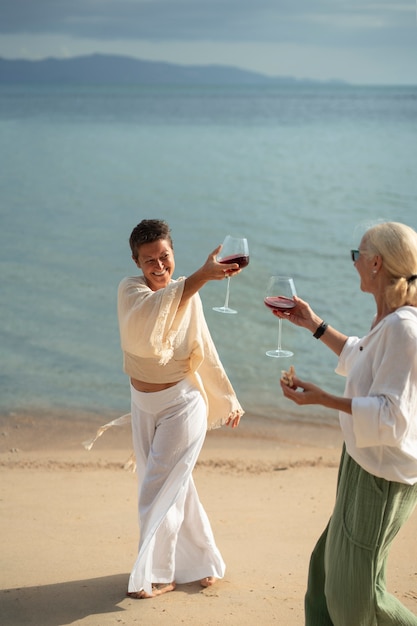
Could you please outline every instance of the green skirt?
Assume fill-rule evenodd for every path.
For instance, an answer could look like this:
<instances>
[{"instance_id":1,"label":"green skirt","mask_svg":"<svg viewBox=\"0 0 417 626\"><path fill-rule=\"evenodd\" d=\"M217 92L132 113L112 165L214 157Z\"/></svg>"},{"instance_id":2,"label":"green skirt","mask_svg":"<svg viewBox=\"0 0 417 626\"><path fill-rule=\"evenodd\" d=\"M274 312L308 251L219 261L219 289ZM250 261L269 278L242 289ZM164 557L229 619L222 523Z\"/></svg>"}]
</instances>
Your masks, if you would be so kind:
<instances>
[{"instance_id":1,"label":"green skirt","mask_svg":"<svg viewBox=\"0 0 417 626\"><path fill-rule=\"evenodd\" d=\"M336 502L332 516L324 532L318 541L311 557L305 604L306 626L417 626L417 617L386 590L386 563L392 541L415 507L417 500L417 486L394 482L373 476L358 465L347 453L344 446L339 470Z\"/></svg>"}]
</instances>

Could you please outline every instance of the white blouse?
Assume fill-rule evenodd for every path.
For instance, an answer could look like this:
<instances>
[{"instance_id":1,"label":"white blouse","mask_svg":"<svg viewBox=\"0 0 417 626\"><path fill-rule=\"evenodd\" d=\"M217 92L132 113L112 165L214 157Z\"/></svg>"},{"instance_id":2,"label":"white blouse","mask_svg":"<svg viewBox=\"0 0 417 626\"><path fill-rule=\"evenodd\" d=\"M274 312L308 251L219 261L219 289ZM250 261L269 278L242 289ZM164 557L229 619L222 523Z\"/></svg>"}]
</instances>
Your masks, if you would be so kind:
<instances>
[{"instance_id":1,"label":"white blouse","mask_svg":"<svg viewBox=\"0 0 417 626\"><path fill-rule=\"evenodd\" d=\"M405 305L384 318L363 338L349 337L340 355L336 373L346 376L345 397L352 398L352 415L340 411L339 417L348 453L358 464L371 474L392 481L410 484L417 484L417 308Z\"/></svg>"}]
</instances>

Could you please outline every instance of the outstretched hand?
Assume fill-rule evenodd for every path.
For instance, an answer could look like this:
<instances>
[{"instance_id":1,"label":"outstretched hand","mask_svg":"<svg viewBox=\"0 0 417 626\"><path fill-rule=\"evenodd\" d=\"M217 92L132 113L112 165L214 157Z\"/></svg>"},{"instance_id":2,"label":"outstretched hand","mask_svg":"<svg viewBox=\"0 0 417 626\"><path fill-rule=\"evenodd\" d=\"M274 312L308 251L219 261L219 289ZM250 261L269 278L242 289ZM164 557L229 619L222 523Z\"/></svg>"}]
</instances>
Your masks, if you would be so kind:
<instances>
[{"instance_id":1,"label":"outstretched hand","mask_svg":"<svg viewBox=\"0 0 417 626\"><path fill-rule=\"evenodd\" d=\"M303 381L297 377L293 377L293 386L290 386L282 381L280 383L284 396L299 405L324 404L324 398L326 394L321 388L309 382Z\"/></svg>"},{"instance_id":2,"label":"outstretched hand","mask_svg":"<svg viewBox=\"0 0 417 626\"><path fill-rule=\"evenodd\" d=\"M294 295L294 300L296 304L294 308L283 311L278 309L273 309L272 311L275 316L289 321L296 325L307 328L314 326L313 320L315 315L309 304L305 301Z\"/></svg>"},{"instance_id":3,"label":"outstretched hand","mask_svg":"<svg viewBox=\"0 0 417 626\"><path fill-rule=\"evenodd\" d=\"M216 259L223 245L220 245L209 254L204 264L190 276L186 278L183 292L181 300L181 304L185 302L197 292L202 287L209 281L214 280L221 280L229 276L233 276L241 271L238 263L221 263Z\"/></svg>"},{"instance_id":4,"label":"outstretched hand","mask_svg":"<svg viewBox=\"0 0 417 626\"><path fill-rule=\"evenodd\" d=\"M205 263L202 268L203 272L208 276L208 280L221 280L229 276L233 276L240 273L241 269L238 263L221 263L217 260L217 256L222 248L221 243L217 248L210 253Z\"/></svg>"}]
</instances>

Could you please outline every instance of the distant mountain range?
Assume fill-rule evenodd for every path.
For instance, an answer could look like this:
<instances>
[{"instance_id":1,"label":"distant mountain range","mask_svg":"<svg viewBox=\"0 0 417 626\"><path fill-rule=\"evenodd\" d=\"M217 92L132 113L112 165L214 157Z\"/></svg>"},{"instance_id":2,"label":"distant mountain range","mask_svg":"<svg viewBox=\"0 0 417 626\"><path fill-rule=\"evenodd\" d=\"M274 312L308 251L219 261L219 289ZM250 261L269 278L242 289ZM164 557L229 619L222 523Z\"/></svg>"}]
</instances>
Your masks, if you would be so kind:
<instances>
[{"instance_id":1,"label":"distant mountain range","mask_svg":"<svg viewBox=\"0 0 417 626\"><path fill-rule=\"evenodd\" d=\"M36 61L26 60L12 60L0 58L0 84L108 84L141 84L154 85L158 84L187 85L215 85L282 84L315 83L323 81L302 80L291 77L270 77L262 74L233 67L216 65L199 66L195 65L180 65L163 62L146 61L123 56L93 54L93 55L62 59L50 58ZM333 80L326 82L345 84L343 81Z\"/></svg>"}]
</instances>

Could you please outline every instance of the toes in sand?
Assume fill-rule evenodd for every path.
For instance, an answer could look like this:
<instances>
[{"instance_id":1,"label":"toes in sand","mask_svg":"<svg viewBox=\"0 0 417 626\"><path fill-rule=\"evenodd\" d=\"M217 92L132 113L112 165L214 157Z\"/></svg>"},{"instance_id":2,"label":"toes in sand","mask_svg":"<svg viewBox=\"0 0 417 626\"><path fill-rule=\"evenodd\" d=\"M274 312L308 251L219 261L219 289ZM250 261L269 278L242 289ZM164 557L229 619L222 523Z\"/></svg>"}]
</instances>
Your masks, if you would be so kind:
<instances>
[{"instance_id":1,"label":"toes in sand","mask_svg":"<svg viewBox=\"0 0 417 626\"><path fill-rule=\"evenodd\" d=\"M213 585L217 582L217 578L216 578L212 576L209 576L202 579L201 579L200 583L202 587L209 587Z\"/></svg>"},{"instance_id":2,"label":"toes in sand","mask_svg":"<svg viewBox=\"0 0 417 626\"><path fill-rule=\"evenodd\" d=\"M174 590L177 587L175 582L170 583L156 583L152 584L152 594L148 594L146 591L142 590L135 592L128 592L127 596L134 599L146 599L155 597Z\"/></svg>"}]
</instances>

